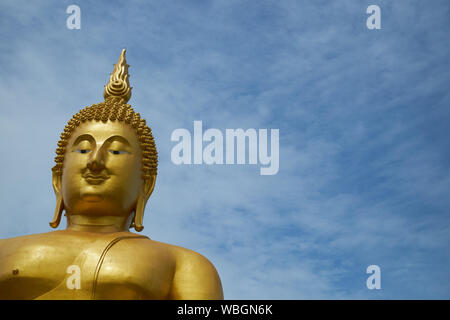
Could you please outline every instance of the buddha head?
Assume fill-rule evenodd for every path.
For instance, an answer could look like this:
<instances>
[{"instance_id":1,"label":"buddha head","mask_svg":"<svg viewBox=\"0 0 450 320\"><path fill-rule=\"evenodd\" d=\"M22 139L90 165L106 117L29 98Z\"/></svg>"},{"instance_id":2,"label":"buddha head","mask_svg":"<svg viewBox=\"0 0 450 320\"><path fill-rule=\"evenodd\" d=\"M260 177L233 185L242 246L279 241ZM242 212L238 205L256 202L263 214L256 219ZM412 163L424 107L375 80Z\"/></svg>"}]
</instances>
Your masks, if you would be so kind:
<instances>
[{"instance_id":1,"label":"buddha head","mask_svg":"<svg viewBox=\"0 0 450 320\"><path fill-rule=\"evenodd\" d=\"M110 216L122 217L128 227L134 227L136 231L143 231L143 217L145 206L154 188L157 174L157 151L152 133L145 120L140 117L127 102L131 96L128 71L124 48L104 90L104 102L85 107L70 119L61 135L56 152L55 165L52 169L52 181L57 200L55 213L50 225L55 229L59 224L63 210L68 217L78 215L95 217Z\"/></svg>"}]
</instances>

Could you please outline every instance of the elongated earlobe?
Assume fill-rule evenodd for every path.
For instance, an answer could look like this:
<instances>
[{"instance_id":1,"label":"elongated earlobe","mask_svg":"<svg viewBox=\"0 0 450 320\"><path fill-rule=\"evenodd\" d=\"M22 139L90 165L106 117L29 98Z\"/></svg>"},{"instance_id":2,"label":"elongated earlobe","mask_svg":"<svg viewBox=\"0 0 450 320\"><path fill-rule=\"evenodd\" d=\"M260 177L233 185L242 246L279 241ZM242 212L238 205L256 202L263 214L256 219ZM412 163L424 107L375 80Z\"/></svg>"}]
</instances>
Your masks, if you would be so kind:
<instances>
[{"instance_id":1,"label":"elongated earlobe","mask_svg":"<svg viewBox=\"0 0 450 320\"><path fill-rule=\"evenodd\" d=\"M140 232L144 229L143 222L143 216L145 208L145 202L142 196L140 195L139 195L136 208L134 220L134 227L136 231Z\"/></svg>"},{"instance_id":2,"label":"elongated earlobe","mask_svg":"<svg viewBox=\"0 0 450 320\"><path fill-rule=\"evenodd\" d=\"M64 209L64 205L63 200L61 189L61 175L53 174L52 179L53 186L56 197L56 206L54 214L54 216L51 222L49 223L52 228L57 228L59 225L61 218L62 213Z\"/></svg>"},{"instance_id":3,"label":"elongated earlobe","mask_svg":"<svg viewBox=\"0 0 450 320\"><path fill-rule=\"evenodd\" d=\"M135 230L139 232L143 230L144 229L143 222L143 217L146 204L154 188L156 179L156 176L152 176L152 177L144 181L143 186L143 188L140 193L138 197L136 206L134 219L134 223L132 223L132 226L134 226Z\"/></svg>"},{"instance_id":4,"label":"elongated earlobe","mask_svg":"<svg viewBox=\"0 0 450 320\"><path fill-rule=\"evenodd\" d=\"M57 195L57 198L55 211L54 215L53 220L49 223L52 228L57 228L59 225L64 207L63 202L62 195Z\"/></svg>"}]
</instances>

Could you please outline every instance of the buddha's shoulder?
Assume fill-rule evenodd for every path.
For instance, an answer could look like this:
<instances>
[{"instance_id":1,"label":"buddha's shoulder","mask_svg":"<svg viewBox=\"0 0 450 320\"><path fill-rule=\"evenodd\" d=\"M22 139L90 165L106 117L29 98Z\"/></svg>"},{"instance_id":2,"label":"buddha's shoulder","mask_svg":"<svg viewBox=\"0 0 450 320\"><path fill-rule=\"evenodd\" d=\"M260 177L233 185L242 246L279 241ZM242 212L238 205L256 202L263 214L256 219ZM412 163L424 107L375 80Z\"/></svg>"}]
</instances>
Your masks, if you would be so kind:
<instances>
[{"instance_id":1,"label":"buddha's shoulder","mask_svg":"<svg viewBox=\"0 0 450 320\"><path fill-rule=\"evenodd\" d=\"M175 266L172 293L172 299L223 299L223 292L220 277L215 267L206 257L199 253L189 249L179 246L163 243L159 243L157 244L167 249L173 255L175 262Z\"/></svg>"},{"instance_id":2,"label":"buddha's shoulder","mask_svg":"<svg viewBox=\"0 0 450 320\"><path fill-rule=\"evenodd\" d=\"M158 244L168 249L174 258L175 262L177 278L182 282L189 281L197 282L201 283L207 287L221 288L220 279L216 268L210 260L200 253L180 246L163 243Z\"/></svg>"},{"instance_id":3,"label":"buddha's shoulder","mask_svg":"<svg viewBox=\"0 0 450 320\"><path fill-rule=\"evenodd\" d=\"M114 251L128 255L135 255L138 251L141 258L146 259L163 259L167 262L171 262L175 264L179 267L194 267L201 270L214 268L210 261L201 254L192 250L183 247L162 242L150 239L146 237L136 237L139 235L129 232L124 233L118 233L115 235L108 235L106 239L131 239L126 241L120 241L114 245ZM4 239L0 239L0 252L8 248L7 252L19 248L24 249L34 247L58 247L62 246L66 248L71 247L83 247L88 243L92 243L93 238L91 234L68 232L64 230L43 233L27 235ZM101 236L95 238L100 240Z\"/></svg>"},{"instance_id":4,"label":"buddha's shoulder","mask_svg":"<svg viewBox=\"0 0 450 320\"><path fill-rule=\"evenodd\" d=\"M190 268L207 271L208 270L215 271L213 264L203 255L193 250L183 247L154 240L147 239L147 241L142 242L141 245L146 246L150 249L149 251L153 252L155 251L163 254L169 256L176 264L178 269Z\"/></svg>"},{"instance_id":5,"label":"buddha's shoulder","mask_svg":"<svg viewBox=\"0 0 450 320\"><path fill-rule=\"evenodd\" d=\"M25 235L8 238L0 239L0 248L8 246L8 247L13 246L21 246L33 243L41 242L44 241L49 238L49 234L53 232L48 232L50 233L44 233Z\"/></svg>"},{"instance_id":6,"label":"buddha's shoulder","mask_svg":"<svg viewBox=\"0 0 450 320\"><path fill-rule=\"evenodd\" d=\"M32 234L30 235L25 235L8 238L2 239L0 241L0 260L10 257L22 254L26 254L36 249L40 250L44 249L44 250L48 249L52 247L51 242L45 240L46 237L41 234Z\"/></svg>"}]
</instances>

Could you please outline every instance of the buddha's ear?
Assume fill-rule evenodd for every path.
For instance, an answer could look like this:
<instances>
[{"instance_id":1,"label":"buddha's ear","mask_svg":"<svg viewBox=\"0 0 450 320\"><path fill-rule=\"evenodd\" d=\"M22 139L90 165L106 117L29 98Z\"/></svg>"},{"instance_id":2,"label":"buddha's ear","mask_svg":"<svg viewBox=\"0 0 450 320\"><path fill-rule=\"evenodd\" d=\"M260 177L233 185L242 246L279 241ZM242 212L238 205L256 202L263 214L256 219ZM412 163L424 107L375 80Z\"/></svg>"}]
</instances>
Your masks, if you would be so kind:
<instances>
[{"instance_id":1,"label":"buddha's ear","mask_svg":"<svg viewBox=\"0 0 450 320\"><path fill-rule=\"evenodd\" d=\"M156 179L156 175L153 175L149 178L144 180L143 183L142 188L138 197L136 207L134 221L134 226L135 230L139 232L143 230L143 217L146 203L153 191L155 186Z\"/></svg>"},{"instance_id":2,"label":"buddha's ear","mask_svg":"<svg viewBox=\"0 0 450 320\"><path fill-rule=\"evenodd\" d=\"M55 194L56 195L58 195L61 191L62 179L62 175L58 174L55 174L55 172L52 172L52 183Z\"/></svg>"},{"instance_id":3,"label":"buddha's ear","mask_svg":"<svg viewBox=\"0 0 450 320\"><path fill-rule=\"evenodd\" d=\"M64 209L63 199L62 194L61 188L62 182L62 176L59 174L55 174L53 171L52 176L52 181L53 187L56 197L56 206L54 214L53 220L49 223L52 228L57 228L60 222L62 213Z\"/></svg>"},{"instance_id":4,"label":"buddha's ear","mask_svg":"<svg viewBox=\"0 0 450 320\"><path fill-rule=\"evenodd\" d=\"M143 184L142 190L146 200L147 201L154 189L156 180L156 176L155 175L151 175L150 178L146 179Z\"/></svg>"}]
</instances>

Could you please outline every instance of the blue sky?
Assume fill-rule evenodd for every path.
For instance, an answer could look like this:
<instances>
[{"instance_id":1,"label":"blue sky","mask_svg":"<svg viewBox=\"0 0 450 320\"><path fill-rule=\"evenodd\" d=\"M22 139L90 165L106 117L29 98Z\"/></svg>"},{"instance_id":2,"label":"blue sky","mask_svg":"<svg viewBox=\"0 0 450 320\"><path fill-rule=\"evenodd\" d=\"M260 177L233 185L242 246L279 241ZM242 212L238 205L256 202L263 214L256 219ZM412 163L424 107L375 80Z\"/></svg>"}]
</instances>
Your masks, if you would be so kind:
<instances>
[{"instance_id":1,"label":"blue sky","mask_svg":"<svg viewBox=\"0 0 450 320\"><path fill-rule=\"evenodd\" d=\"M1 101L0 126L0 183L0 238L51 231L48 224L53 214L55 200L51 184L51 171L57 140L67 121L78 109L103 100L102 89L122 48L126 48L134 95L129 102L150 124L156 140L160 162L156 187L146 209L144 233L154 239L199 251L214 263L221 277L226 299L450 299L450 196L450 150L448 140L450 117L450 47L448 42L450 7L449 1L314 0L253 1L13 1L0 3L0 93ZM258 166L194 165L175 166L170 159L172 130L183 127L193 132L193 120L202 120L204 128L276 128L280 130L280 169L276 176L260 176ZM381 266L382 290L366 289L366 267L372 264ZM66 29L66 7L72 3L81 7L81 30ZM373 3L381 7L382 30L368 30L366 8Z\"/></svg>"}]
</instances>

